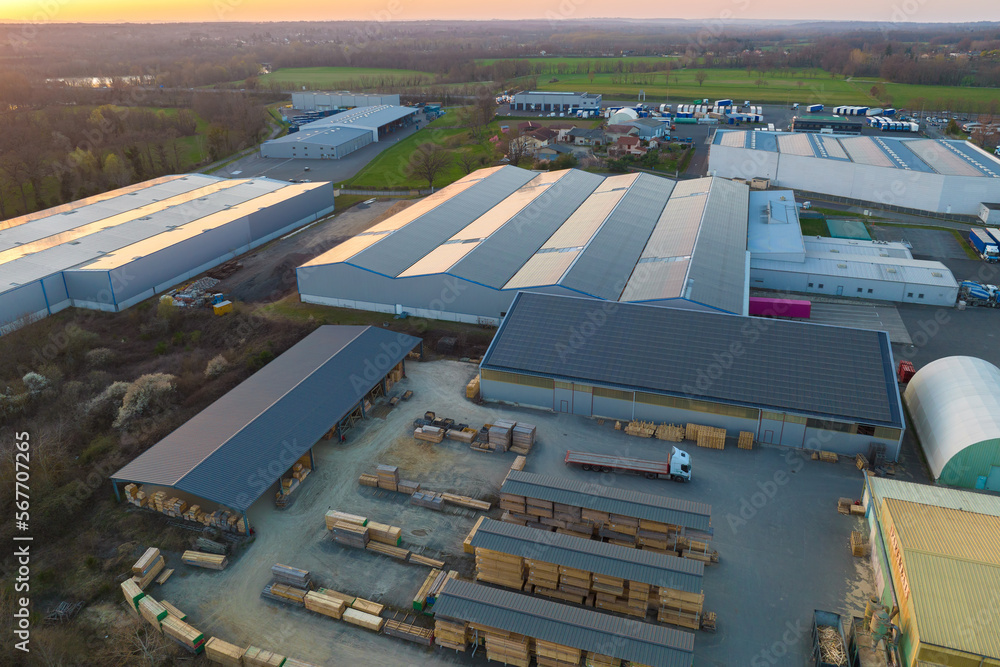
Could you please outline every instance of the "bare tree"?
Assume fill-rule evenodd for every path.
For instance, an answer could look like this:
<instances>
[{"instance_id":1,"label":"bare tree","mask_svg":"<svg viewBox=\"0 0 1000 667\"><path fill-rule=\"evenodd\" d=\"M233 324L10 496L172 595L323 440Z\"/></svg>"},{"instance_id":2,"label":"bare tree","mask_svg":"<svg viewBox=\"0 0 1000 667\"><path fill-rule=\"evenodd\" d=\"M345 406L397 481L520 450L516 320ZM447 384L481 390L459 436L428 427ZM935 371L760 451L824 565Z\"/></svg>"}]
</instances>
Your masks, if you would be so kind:
<instances>
[{"instance_id":1,"label":"bare tree","mask_svg":"<svg viewBox=\"0 0 1000 667\"><path fill-rule=\"evenodd\" d=\"M463 151L458 153L457 161L465 173L469 174L477 168L481 163L481 157L477 155L472 151Z\"/></svg>"},{"instance_id":2,"label":"bare tree","mask_svg":"<svg viewBox=\"0 0 1000 667\"><path fill-rule=\"evenodd\" d=\"M410 173L427 180L432 191L434 187L434 180L438 174L449 167L452 163L453 157L450 152L435 144L425 143L418 147L416 151L411 155L408 165Z\"/></svg>"},{"instance_id":3,"label":"bare tree","mask_svg":"<svg viewBox=\"0 0 1000 667\"><path fill-rule=\"evenodd\" d=\"M697 70L694 74L694 79L698 82L699 86L702 86L704 82L708 77L708 73L703 70Z\"/></svg>"},{"instance_id":4,"label":"bare tree","mask_svg":"<svg viewBox=\"0 0 1000 667\"><path fill-rule=\"evenodd\" d=\"M518 130L514 127L511 127L508 132L500 134L500 143L497 148L508 160L511 165L518 166L528 158L528 147L527 138Z\"/></svg>"}]
</instances>

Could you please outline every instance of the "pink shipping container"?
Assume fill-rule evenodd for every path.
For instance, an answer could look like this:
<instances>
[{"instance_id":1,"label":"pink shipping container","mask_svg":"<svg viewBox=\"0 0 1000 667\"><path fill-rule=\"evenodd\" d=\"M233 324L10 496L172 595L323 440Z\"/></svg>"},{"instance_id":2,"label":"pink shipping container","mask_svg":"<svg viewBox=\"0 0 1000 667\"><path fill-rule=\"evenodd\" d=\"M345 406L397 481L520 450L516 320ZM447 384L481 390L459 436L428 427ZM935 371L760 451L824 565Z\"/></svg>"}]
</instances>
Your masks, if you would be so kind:
<instances>
[{"instance_id":1,"label":"pink shipping container","mask_svg":"<svg viewBox=\"0 0 1000 667\"><path fill-rule=\"evenodd\" d=\"M749 297L749 315L772 317L809 319L811 311L811 302L807 300L799 300L757 297Z\"/></svg>"}]
</instances>

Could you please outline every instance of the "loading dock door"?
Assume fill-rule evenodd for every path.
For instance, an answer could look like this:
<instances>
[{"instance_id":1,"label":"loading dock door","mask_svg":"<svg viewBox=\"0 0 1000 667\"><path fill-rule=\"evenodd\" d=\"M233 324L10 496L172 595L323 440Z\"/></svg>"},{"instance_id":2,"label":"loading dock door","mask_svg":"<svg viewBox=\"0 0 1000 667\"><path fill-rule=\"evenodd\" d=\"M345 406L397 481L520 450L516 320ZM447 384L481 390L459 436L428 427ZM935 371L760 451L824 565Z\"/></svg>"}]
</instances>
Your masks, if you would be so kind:
<instances>
[{"instance_id":1,"label":"loading dock door","mask_svg":"<svg viewBox=\"0 0 1000 667\"><path fill-rule=\"evenodd\" d=\"M986 482L986 490L1000 491L1000 466L992 466Z\"/></svg>"}]
</instances>

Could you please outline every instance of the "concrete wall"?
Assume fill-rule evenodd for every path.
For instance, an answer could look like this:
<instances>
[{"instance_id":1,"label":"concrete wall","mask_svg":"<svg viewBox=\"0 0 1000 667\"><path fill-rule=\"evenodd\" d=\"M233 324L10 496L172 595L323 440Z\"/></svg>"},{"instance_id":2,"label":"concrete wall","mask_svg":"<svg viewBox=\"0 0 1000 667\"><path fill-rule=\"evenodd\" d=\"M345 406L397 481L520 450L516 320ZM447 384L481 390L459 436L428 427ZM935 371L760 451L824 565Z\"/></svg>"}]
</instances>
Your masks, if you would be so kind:
<instances>
[{"instance_id":1,"label":"concrete wall","mask_svg":"<svg viewBox=\"0 0 1000 667\"><path fill-rule=\"evenodd\" d=\"M710 148L709 159L709 175L715 175L726 178L734 178L751 179L757 177L775 180L778 173L778 154L765 151L759 151L713 144Z\"/></svg>"},{"instance_id":2,"label":"concrete wall","mask_svg":"<svg viewBox=\"0 0 1000 667\"><path fill-rule=\"evenodd\" d=\"M944 306L948 307L953 306L957 298L957 286L953 288L937 286L875 280L864 278L855 278L755 268L751 266L751 287L784 291L820 294ZM923 299L919 298L920 293L924 295Z\"/></svg>"}]
</instances>

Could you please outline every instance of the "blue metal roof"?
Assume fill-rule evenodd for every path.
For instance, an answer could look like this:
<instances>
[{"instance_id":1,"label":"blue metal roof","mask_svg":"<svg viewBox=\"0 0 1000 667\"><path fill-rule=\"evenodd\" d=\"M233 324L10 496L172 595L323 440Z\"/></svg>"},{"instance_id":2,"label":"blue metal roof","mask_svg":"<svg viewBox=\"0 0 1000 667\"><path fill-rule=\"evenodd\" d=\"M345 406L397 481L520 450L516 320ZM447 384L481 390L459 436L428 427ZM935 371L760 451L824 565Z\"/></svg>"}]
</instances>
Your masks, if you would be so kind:
<instances>
[{"instance_id":1,"label":"blue metal roof","mask_svg":"<svg viewBox=\"0 0 1000 667\"><path fill-rule=\"evenodd\" d=\"M938 142L943 143L954 152L963 156L972 165L985 175L993 177L1000 177L1000 161L994 157L979 151L965 142L952 141Z\"/></svg>"},{"instance_id":2,"label":"blue metal roof","mask_svg":"<svg viewBox=\"0 0 1000 667\"><path fill-rule=\"evenodd\" d=\"M473 623L554 643L617 658L650 667L690 667L693 663L694 635L689 632L612 615L459 580L451 580L445 584L434 605L435 616Z\"/></svg>"},{"instance_id":3,"label":"blue metal roof","mask_svg":"<svg viewBox=\"0 0 1000 667\"><path fill-rule=\"evenodd\" d=\"M934 169L907 147L907 141L892 137L878 137L876 143L881 143L881 146L899 166L906 169L928 173L936 173Z\"/></svg>"},{"instance_id":4,"label":"blue metal roof","mask_svg":"<svg viewBox=\"0 0 1000 667\"><path fill-rule=\"evenodd\" d=\"M390 370L421 342L418 338L370 326L322 326L114 474L112 480L172 487L240 512L245 511L286 471L363 398Z\"/></svg>"}]
</instances>

